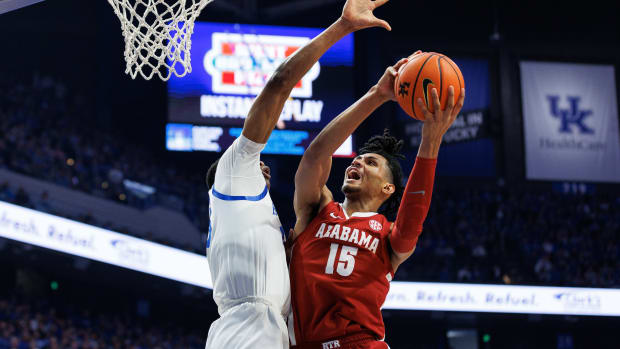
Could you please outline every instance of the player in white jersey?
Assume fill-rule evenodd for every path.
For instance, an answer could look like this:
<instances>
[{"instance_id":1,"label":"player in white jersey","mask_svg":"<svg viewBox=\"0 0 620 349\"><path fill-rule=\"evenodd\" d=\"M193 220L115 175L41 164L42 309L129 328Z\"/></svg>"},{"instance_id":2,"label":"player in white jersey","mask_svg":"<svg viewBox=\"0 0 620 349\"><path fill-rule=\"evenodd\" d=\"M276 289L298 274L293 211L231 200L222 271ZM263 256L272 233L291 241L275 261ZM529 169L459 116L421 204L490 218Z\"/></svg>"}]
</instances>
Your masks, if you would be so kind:
<instances>
[{"instance_id":1,"label":"player in white jersey","mask_svg":"<svg viewBox=\"0 0 620 349\"><path fill-rule=\"evenodd\" d=\"M221 318L214 322L209 331L207 348L288 348L288 338L283 317L288 314L290 306L290 291L287 265L283 247L280 222L270 197L264 176L259 165L259 155L264 145L252 141L242 135L231 146L219 160L213 186L209 192L210 202L210 228L207 255L214 286L213 295Z\"/></svg>"},{"instance_id":2,"label":"player in white jersey","mask_svg":"<svg viewBox=\"0 0 620 349\"><path fill-rule=\"evenodd\" d=\"M207 256L214 286L213 293L220 317L210 327L206 347L215 349L260 348L276 349L289 347L288 332L284 321L290 310L290 287L283 240L284 233L269 194L270 178L269 168L260 161L260 153L274 128L292 89L327 50L340 39L356 30L378 26L390 30L389 24L373 16L373 10L389 0L347 0L340 18L327 29L284 61L274 73L250 109L241 135L210 168L207 174L210 203L210 225L207 246Z\"/></svg>"}]
</instances>

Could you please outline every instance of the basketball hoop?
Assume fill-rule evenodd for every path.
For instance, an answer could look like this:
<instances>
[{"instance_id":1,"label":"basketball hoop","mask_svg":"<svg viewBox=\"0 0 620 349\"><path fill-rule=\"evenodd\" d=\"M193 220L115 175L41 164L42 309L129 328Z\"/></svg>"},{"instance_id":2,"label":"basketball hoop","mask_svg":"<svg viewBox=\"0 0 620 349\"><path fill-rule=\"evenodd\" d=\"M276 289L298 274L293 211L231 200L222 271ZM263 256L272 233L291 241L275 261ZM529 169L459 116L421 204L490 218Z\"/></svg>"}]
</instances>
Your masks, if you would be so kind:
<instances>
[{"instance_id":1,"label":"basketball hoop","mask_svg":"<svg viewBox=\"0 0 620 349\"><path fill-rule=\"evenodd\" d=\"M125 52L126 68L125 72L135 79L138 73L145 79L149 80L156 74L165 82L174 74L181 78L192 71L190 55L191 43L191 37L194 27L194 22L204 7L213 0L107 0L120 20L122 32L125 42Z\"/></svg>"}]
</instances>

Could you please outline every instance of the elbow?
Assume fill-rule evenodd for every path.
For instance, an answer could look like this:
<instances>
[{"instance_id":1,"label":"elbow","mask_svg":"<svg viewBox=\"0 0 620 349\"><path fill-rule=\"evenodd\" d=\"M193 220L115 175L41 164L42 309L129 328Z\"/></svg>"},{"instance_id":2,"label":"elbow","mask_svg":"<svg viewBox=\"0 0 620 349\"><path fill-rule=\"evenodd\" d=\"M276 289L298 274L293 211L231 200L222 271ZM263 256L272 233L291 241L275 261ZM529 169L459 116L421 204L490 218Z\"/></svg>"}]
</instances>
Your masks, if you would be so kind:
<instances>
[{"instance_id":1,"label":"elbow","mask_svg":"<svg viewBox=\"0 0 620 349\"><path fill-rule=\"evenodd\" d=\"M279 92L283 93L291 89L287 87L291 85L292 73L290 69L284 68L283 69L282 64L272 75L267 83L265 88L269 89L275 92Z\"/></svg>"}]
</instances>

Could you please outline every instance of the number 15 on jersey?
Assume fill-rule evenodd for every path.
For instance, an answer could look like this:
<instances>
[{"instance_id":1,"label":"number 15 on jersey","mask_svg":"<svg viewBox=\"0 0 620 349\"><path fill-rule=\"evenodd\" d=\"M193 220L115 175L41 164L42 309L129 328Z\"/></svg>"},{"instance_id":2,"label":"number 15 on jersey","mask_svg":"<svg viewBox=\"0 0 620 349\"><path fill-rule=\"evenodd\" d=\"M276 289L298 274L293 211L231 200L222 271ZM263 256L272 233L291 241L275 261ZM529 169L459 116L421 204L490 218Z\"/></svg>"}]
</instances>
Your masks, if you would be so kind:
<instances>
[{"instance_id":1,"label":"number 15 on jersey","mask_svg":"<svg viewBox=\"0 0 620 349\"><path fill-rule=\"evenodd\" d=\"M326 274L334 274L334 265L337 264L336 268L336 272L340 275L346 277L352 274L355 264L355 256L357 255L358 249L357 247L347 246L341 245L336 243L332 243L330 247L330 251L325 270ZM340 250L338 261L336 263L336 257L338 253L338 250Z\"/></svg>"}]
</instances>

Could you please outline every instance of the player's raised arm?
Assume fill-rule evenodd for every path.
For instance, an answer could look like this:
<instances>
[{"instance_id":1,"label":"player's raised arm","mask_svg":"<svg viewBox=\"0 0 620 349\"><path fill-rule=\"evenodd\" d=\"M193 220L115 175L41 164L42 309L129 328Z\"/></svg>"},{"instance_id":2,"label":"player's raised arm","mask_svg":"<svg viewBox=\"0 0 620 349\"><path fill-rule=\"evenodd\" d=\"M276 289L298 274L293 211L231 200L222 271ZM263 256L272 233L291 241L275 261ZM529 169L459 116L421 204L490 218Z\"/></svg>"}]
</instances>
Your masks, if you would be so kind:
<instances>
[{"instance_id":1,"label":"player's raised arm","mask_svg":"<svg viewBox=\"0 0 620 349\"><path fill-rule=\"evenodd\" d=\"M373 10L389 0L348 0L345 5L341 16L337 21L306 45L289 57L279 66L253 104L244 125L243 135L254 142L263 144L267 141L279 118L285 103L294 87L308 71L331 46L345 36L355 31L366 28L379 26L391 31L388 23L373 16Z\"/></svg>"},{"instance_id":2,"label":"player's raised arm","mask_svg":"<svg viewBox=\"0 0 620 349\"><path fill-rule=\"evenodd\" d=\"M384 74L376 85L371 88L365 95L328 124L313 141L304 153L296 174L294 203L297 220L295 228L296 233L303 231L308 222L313 218L308 215L314 210L323 208L331 199L331 193L324 187L330 172L332 155L340 146L369 115L385 102L396 99L393 88L395 79L401 66L407 62L407 58L403 58L395 65L387 68Z\"/></svg>"},{"instance_id":3,"label":"player's raised arm","mask_svg":"<svg viewBox=\"0 0 620 349\"><path fill-rule=\"evenodd\" d=\"M393 228L389 238L392 251L392 265L394 270L412 254L415 248L418 238L422 231L422 227L430 206L433 188L436 163L443 136L453 123L464 104L465 90L461 90L459 99L455 105L454 96L454 88L449 86L447 104L442 112L437 90L432 88L431 95L434 105L435 113L430 113L421 99L416 101L423 111L425 118L422 130L422 139L414 166L408 180Z\"/></svg>"}]
</instances>

